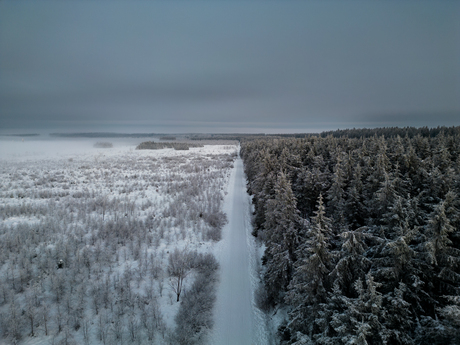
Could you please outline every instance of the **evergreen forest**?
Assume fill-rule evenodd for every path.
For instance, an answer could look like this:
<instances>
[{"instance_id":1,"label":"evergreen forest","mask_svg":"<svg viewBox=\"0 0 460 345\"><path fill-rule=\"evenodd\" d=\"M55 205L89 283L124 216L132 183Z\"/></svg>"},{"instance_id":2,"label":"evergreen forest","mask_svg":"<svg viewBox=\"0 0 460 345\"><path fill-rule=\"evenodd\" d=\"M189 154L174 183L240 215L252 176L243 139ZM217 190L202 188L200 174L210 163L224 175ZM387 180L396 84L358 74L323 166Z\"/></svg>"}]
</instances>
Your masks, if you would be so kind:
<instances>
[{"instance_id":1,"label":"evergreen forest","mask_svg":"<svg viewBox=\"0 0 460 345\"><path fill-rule=\"evenodd\" d=\"M288 137L261 137L241 142L241 152L248 180L247 188L254 205L254 235L263 242L265 249L263 259L263 285L257 293L257 303L269 313L285 309L287 317L278 327L279 342L285 344L460 344L460 206L458 197L460 185L460 127L434 129L396 128L390 129L337 131L318 136Z\"/></svg>"}]
</instances>

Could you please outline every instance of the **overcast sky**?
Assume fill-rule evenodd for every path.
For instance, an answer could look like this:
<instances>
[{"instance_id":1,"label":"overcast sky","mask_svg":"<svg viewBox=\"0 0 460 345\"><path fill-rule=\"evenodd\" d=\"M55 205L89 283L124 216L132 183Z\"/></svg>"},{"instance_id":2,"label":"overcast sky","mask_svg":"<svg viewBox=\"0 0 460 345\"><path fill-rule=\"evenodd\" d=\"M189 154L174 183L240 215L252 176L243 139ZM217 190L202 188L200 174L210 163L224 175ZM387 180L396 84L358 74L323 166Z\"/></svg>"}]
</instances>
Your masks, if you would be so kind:
<instances>
[{"instance_id":1,"label":"overcast sky","mask_svg":"<svg viewBox=\"0 0 460 345\"><path fill-rule=\"evenodd\" d=\"M102 130L156 132L312 132L340 128L394 126L417 126L460 125L460 1L144 1L0 1L0 130L26 129Z\"/></svg>"}]
</instances>

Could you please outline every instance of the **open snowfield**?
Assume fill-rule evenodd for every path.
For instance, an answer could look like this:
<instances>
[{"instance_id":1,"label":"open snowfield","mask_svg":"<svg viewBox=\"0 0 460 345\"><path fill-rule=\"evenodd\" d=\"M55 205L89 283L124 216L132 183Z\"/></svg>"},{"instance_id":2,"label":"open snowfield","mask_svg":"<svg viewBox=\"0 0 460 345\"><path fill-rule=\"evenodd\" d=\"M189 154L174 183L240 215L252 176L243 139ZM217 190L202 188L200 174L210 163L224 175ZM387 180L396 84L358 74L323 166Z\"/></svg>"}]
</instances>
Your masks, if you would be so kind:
<instances>
[{"instance_id":1,"label":"open snowfield","mask_svg":"<svg viewBox=\"0 0 460 345\"><path fill-rule=\"evenodd\" d=\"M218 303L223 302L228 291L230 301L237 301L235 313L241 310L250 320L240 339L247 338L249 344L263 344L258 339L257 317L252 309L253 302L248 249L249 204L245 193L241 159L232 168L237 155L236 145L209 145L184 151L170 149L154 150L134 150L142 139L107 139L114 144L112 148L95 148L96 139L57 139L47 140L8 138L0 141L0 344L113 344L146 343L153 344L184 343L185 331L197 331L199 336L187 343L199 343L214 336L222 338L220 331L210 336L206 330L213 322L204 316L196 315L197 324L189 325L191 320L176 318L183 304L176 302L178 292L182 292L180 298L190 301L200 278L214 276L206 269L214 267L208 253L215 253L222 266ZM246 245L246 256L239 261L245 268L241 296L228 290L228 263L236 254L230 249L234 230L242 227L236 246ZM175 250L185 259L182 291L177 291L178 276L171 272L171 255ZM223 211L236 213L225 228L224 240L219 242L225 219ZM216 324L221 329L222 308L217 307ZM221 344L244 344L238 340Z\"/></svg>"}]
</instances>

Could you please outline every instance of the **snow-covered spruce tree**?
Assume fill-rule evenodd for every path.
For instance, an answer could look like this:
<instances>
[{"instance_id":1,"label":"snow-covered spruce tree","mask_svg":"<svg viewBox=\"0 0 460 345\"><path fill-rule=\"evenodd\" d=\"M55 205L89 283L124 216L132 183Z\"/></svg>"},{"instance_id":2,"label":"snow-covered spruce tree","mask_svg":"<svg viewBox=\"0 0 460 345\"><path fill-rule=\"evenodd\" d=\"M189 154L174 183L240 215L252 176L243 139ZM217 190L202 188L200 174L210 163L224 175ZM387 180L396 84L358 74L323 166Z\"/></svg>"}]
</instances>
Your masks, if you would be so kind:
<instances>
[{"instance_id":1,"label":"snow-covered spruce tree","mask_svg":"<svg viewBox=\"0 0 460 345\"><path fill-rule=\"evenodd\" d=\"M325 302L327 298L328 275L331 270L331 265L332 255L329 249L329 239L332 231L330 218L326 218L322 195L320 194L318 201L318 209L312 219L312 223L307 232L307 239L301 244L296 252L297 258L293 277L289 285L285 300L292 308L289 314L290 321L288 326L294 334L298 331L311 336L319 331L319 327L315 322L320 312L319 305Z\"/></svg>"},{"instance_id":2,"label":"snow-covered spruce tree","mask_svg":"<svg viewBox=\"0 0 460 345\"><path fill-rule=\"evenodd\" d=\"M382 230L383 237L379 239L380 243L367 252L372 262L374 278L381 284L381 291L383 295L383 307L386 311L383 318L383 322L387 331L388 342L398 344L408 344L412 343L417 316L424 312L424 306L421 300L421 296L428 296L423 280L426 279L424 271L424 264L420 254L416 249L419 243L420 233L419 227L413 224L414 216L409 202L401 197L397 196L392 205L384 216Z\"/></svg>"},{"instance_id":3,"label":"snow-covered spruce tree","mask_svg":"<svg viewBox=\"0 0 460 345\"><path fill-rule=\"evenodd\" d=\"M456 344L460 343L460 333L457 331L460 327L460 296L445 296L448 301L448 305L442 308L439 308L438 311L443 319L444 330L446 335L450 340L452 344Z\"/></svg>"},{"instance_id":4,"label":"snow-covered spruce tree","mask_svg":"<svg viewBox=\"0 0 460 345\"><path fill-rule=\"evenodd\" d=\"M315 321L318 327L318 332L312 336L317 344L342 344L341 339L353 333L353 327L346 312L351 302L359 296L354 286L356 281L360 280L363 281L371 266L371 260L364 255L368 247L366 243L372 243L378 240L366 232L367 227L363 227L353 231L347 231L340 233L343 239L342 250L338 253L339 259L335 267L329 274L328 279L334 282L332 289L328 289L327 298L324 302L319 304L319 311Z\"/></svg>"},{"instance_id":5,"label":"snow-covered spruce tree","mask_svg":"<svg viewBox=\"0 0 460 345\"><path fill-rule=\"evenodd\" d=\"M373 198L368 202L368 206L369 206L374 210L373 215L374 219L373 224L379 225L382 219L384 214L388 211L388 209L393 203L397 196L396 190L394 184L394 179L392 175L384 172L384 181L380 182L380 187L374 194Z\"/></svg>"},{"instance_id":6,"label":"snow-covered spruce tree","mask_svg":"<svg viewBox=\"0 0 460 345\"><path fill-rule=\"evenodd\" d=\"M365 220L367 215L367 210L364 205L364 199L362 178L362 174L361 167L358 163L353 170L352 175L349 186L346 190L345 213L349 227L352 229L356 229L361 227L365 224Z\"/></svg>"},{"instance_id":7,"label":"snow-covered spruce tree","mask_svg":"<svg viewBox=\"0 0 460 345\"><path fill-rule=\"evenodd\" d=\"M302 216L306 217L312 214L316 207L316 203L320 193L323 191L325 185L328 185L329 175L330 173L321 155L312 158L312 163L302 168L301 172L299 172L297 181L293 186L293 190L297 199L298 208Z\"/></svg>"},{"instance_id":8,"label":"snow-covered spruce tree","mask_svg":"<svg viewBox=\"0 0 460 345\"><path fill-rule=\"evenodd\" d=\"M434 210L429 216L424 235L425 241L423 245L426 262L423 272L423 282L426 286L426 294L420 294L421 303L425 312L420 317L420 321L416 331L415 339L418 344L456 344L452 337L452 320L447 316L456 309L449 296L458 296L460 292L460 251L453 235L459 231L452 225L450 219L455 219L456 210L455 206L456 194L449 192L444 199L435 206Z\"/></svg>"},{"instance_id":9,"label":"snow-covered spruce tree","mask_svg":"<svg viewBox=\"0 0 460 345\"><path fill-rule=\"evenodd\" d=\"M252 188L254 192L253 202L255 206L255 213L254 222L255 224L254 235L257 235L257 231L264 226L266 211L266 201L273 197L275 183L277 178L276 171L280 171L276 169L278 164L275 157L266 151L261 160L261 170L252 183Z\"/></svg>"},{"instance_id":10,"label":"snow-covered spruce tree","mask_svg":"<svg viewBox=\"0 0 460 345\"><path fill-rule=\"evenodd\" d=\"M407 292L409 286L400 281L398 288L397 286L392 293L385 294L384 301L385 312L383 315L383 320L386 330L386 342L392 344L414 344L413 333L413 329L415 325L414 311L418 307L412 307L412 304L408 301ZM410 290L411 297L414 297L414 293Z\"/></svg>"},{"instance_id":11,"label":"snow-covered spruce tree","mask_svg":"<svg viewBox=\"0 0 460 345\"><path fill-rule=\"evenodd\" d=\"M344 295L348 297L356 297L356 291L353 287L354 282L359 279L364 280L371 266L371 260L364 255L368 247L365 240L376 240L374 237L366 232L367 227L363 227L358 229L344 232L340 235L343 240L342 249L340 253L340 257L331 274L337 286Z\"/></svg>"},{"instance_id":12,"label":"snow-covered spruce tree","mask_svg":"<svg viewBox=\"0 0 460 345\"><path fill-rule=\"evenodd\" d=\"M328 205L328 209L333 218L335 222L339 227L344 226L345 220L345 192L346 184L345 177L346 173L344 163L343 154L339 152L337 155L337 161L334 167L333 180L332 184L327 193Z\"/></svg>"},{"instance_id":13,"label":"snow-covered spruce tree","mask_svg":"<svg viewBox=\"0 0 460 345\"><path fill-rule=\"evenodd\" d=\"M278 303L281 299L291 279L293 270L293 265L296 260L296 255L295 250L299 243L299 239L303 226L303 221L300 216L296 206L296 201L291 188L291 184L283 172L279 172L274 189L275 194L273 199L269 199L266 204L266 218L264 224L266 243L265 257L266 261L265 282L268 298L270 303Z\"/></svg>"},{"instance_id":14,"label":"snow-covered spruce tree","mask_svg":"<svg viewBox=\"0 0 460 345\"><path fill-rule=\"evenodd\" d=\"M430 256L431 262L436 266L448 263L450 255L454 254L450 251L452 243L450 236L456 229L452 225L449 218L446 213L446 209L451 207L450 203L454 201L456 197L451 191L446 197L446 199L438 204L430 216L427 227L427 231L426 231L428 239L427 245L428 253Z\"/></svg>"},{"instance_id":15,"label":"snow-covered spruce tree","mask_svg":"<svg viewBox=\"0 0 460 345\"><path fill-rule=\"evenodd\" d=\"M375 139L374 137L373 143L376 147L374 152L375 156L366 157L366 170L368 174L364 192L366 193L367 205L371 212L370 216L371 218L371 222L375 219L379 219L382 214L381 210L386 204L382 206L380 202L386 202L386 198L391 196L391 192L388 188L392 188L390 176L387 174L390 170L390 163L386 153L386 144L382 142L383 138Z\"/></svg>"},{"instance_id":16,"label":"snow-covered spruce tree","mask_svg":"<svg viewBox=\"0 0 460 345\"><path fill-rule=\"evenodd\" d=\"M389 128L385 129L332 133L300 140L286 139L269 139L265 148L261 139L257 147L267 150L274 157L286 163L298 209L305 218L309 217L315 208L315 202L320 193L328 197L335 187L332 174L337 171L337 152L344 152L348 157L344 190L345 208L345 223L342 229L347 233L368 225L367 229L360 231L365 237L356 240L365 246L360 258L370 263L373 277L381 285L378 289L382 297L382 310L380 321L387 331L387 342L392 343L410 343L411 339L420 344L449 343L453 337L439 331L453 326L441 310L454 304L444 296L458 296L460 265L458 261L460 246L460 218L458 214L459 204L455 200L459 192L460 151L459 128L445 131L444 136L435 137L444 129L405 129ZM304 337L294 332L291 341L335 342L338 338L340 321L333 330L324 326L332 315L343 315L347 299L356 299L359 293L353 288L354 280L361 278L364 284L366 271L351 273L344 267L356 267L349 252L343 246L338 256L339 263L331 269L341 265L342 280L332 273L327 274L327 297L324 303L320 303L321 312L315 320L318 326L317 333ZM447 234L435 231L435 223L440 224L443 218L439 208L444 202L444 215L449 224ZM302 166L291 171L286 148L290 154L301 157ZM333 299L331 285L334 279L341 298ZM333 206L328 198L328 210L336 223ZM331 248L336 249L341 243L334 237ZM353 141L343 135L353 135ZM448 195L453 201L447 201ZM343 238L344 244L349 239Z\"/></svg>"},{"instance_id":17,"label":"snow-covered spruce tree","mask_svg":"<svg viewBox=\"0 0 460 345\"><path fill-rule=\"evenodd\" d=\"M392 153L388 156L390 156L390 161L404 167L405 163L405 145L409 140L410 139L406 136L403 140L399 134L398 134L394 140L393 142Z\"/></svg>"},{"instance_id":18,"label":"snow-covered spruce tree","mask_svg":"<svg viewBox=\"0 0 460 345\"><path fill-rule=\"evenodd\" d=\"M370 260L364 256L366 245L365 240L368 235L364 232L366 228L362 228L355 231L346 231L341 234L344 240L341 252L336 254L340 255L340 259L333 270L328 274L327 281L327 297L316 307L317 313L315 320L316 330L314 334L310 333L312 342L316 344L342 344L341 339L345 336L353 333L349 318L345 312L352 299L357 297L357 293L353 286L356 280L360 279L364 279L371 265ZM303 338L297 334L294 338L299 339ZM333 281L332 288L330 288L330 281Z\"/></svg>"},{"instance_id":19,"label":"snow-covered spruce tree","mask_svg":"<svg viewBox=\"0 0 460 345\"><path fill-rule=\"evenodd\" d=\"M448 213L453 219L458 212L454 205L456 197L454 193L450 192L446 196L445 200L441 202L436 206L429 219L426 231L426 235L428 240L426 244L427 252L432 265L434 266L437 278L435 283L436 285L436 293L440 294L454 295L458 290L458 284L460 280L457 275L460 273L460 248L455 248L451 239L454 232L459 231L452 226Z\"/></svg>"},{"instance_id":20,"label":"snow-covered spruce tree","mask_svg":"<svg viewBox=\"0 0 460 345\"><path fill-rule=\"evenodd\" d=\"M351 325L347 329L352 331L348 334L343 334L342 341L346 344L387 344L389 336L388 331L382 323L382 317L384 313L382 306L382 295L376 290L381 284L375 282L371 274L369 272L366 276L366 284L364 285L362 280L358 279L355 284L355 288L358 293L358 297L354 299L349 299L348 308L345 312Z\"/></svg>"},{"instance_id":21,"label":"snow-covered spruce tree","mask_svg":"<svg viewBox=\"0 0 460 345\"><path fill-rule=\"evenodd\" d=\"M441 202L449 191L453 189L455 177L453 170L449 168L444 173L436 166L431 156L423 162L423 165L421 170L423 174L422 186L422 190L420 194L421 203L429 213L433 206Z\"/></svg>"}]
</instances>

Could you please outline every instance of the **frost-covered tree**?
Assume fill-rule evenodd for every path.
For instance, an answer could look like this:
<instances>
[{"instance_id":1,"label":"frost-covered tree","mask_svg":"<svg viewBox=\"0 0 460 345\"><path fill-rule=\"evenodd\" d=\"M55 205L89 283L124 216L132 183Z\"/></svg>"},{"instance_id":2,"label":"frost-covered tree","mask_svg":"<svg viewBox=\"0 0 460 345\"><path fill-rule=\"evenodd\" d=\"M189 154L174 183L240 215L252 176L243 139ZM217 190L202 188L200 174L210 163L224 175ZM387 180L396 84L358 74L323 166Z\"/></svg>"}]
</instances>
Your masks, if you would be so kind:
<instances>
[{"instance_id":1,"label":"frost-covered tree","mask_svg":"<svg viewBox=\"0 0 460 345\"><path fill-rule=\"evenodd\" d=\"M323 187L328 184L328 174L324 171L326 168L323 160L321 156L315 157L314 162L311 167L304 169L298 174L298 178L295 185L293 187L298 203L298 208L302 216L306 217L311 215L315 209L317 200L320 194L323 190Z\"/></svg>"},{"instance_id":2,"label":"frost-covered tree","mask_svg":"<svg viewBox=\"0 0 460 345\"><path fill-rule=\"evenodd\" d=\"M363 226L365 224L365 220L367 216L367 211L364 204L364 198L361 166L358 164L353 170L353 171L350 183L346 190L345 213L346 218L349 225L351 229L356 229Z\"/></svg>"},{"instance_id":3,"label":"frost-covered tree","mask_svg":"<svg viewBox=\"0 0 460 345\"><path fill-rule=\"evenodd\" d=\"M460 335L458 331L460 327L460 296L445 296L448 302L446 306L438 309L439 314L444 320L442 329L444 334L450 339L451 344L456 344L460 343Z\"/></svg>"},{"instance_id":4,"label":"frost-covered tree","mask_svg":"<svg viewBox=\"0 0 460 345\"><path fill-rule=\"evenodd\" d=\"M375 218L373 222L376 224L380 224L380 222L383 216L388 210L388 209L393 203L397 196L396 191L394 184L394 180L393 176L385 172L384 173L384 180L380 184L380 188L376 191L372 200L368 204L374 211L373 215Z\"/></svg>"},{"instance_id":5,"label":"frost-covered tree","mask_svg":"<svg viewBox=\"0 0 460 345\"><path fill-rule=\"evenodd\" d=\"M177 302L179 302L180 296L182 292L184 280L188 274L190 269L189 254L187 250L181 250L177 248L169 255L168 268L168 272L171 277L170 284L171 287L174 291L177 297Z\"/></svg>"},{"instance_id":6,"label":"frost-covered tree","mask_svg":"<svg viewBox=\"0 0 460 345\"><path fill-rule=\"evenodd\" d=\"M426 232L427 234L428 240L426 244L427 249L431 263L437 266L448 263L449 259L452 256L451 249L452 242L450 236L455 230L446 214L446 206L448 206L447 201L442 201L436 206L429 219ZM454 198L451 195L450 198Z\"/></svg>"},{"instance_id":7,"label":"frost-covered tree","mask_svg":"<svg viewBox=\"0 0 460 345\"><path fill-rule=\"evenodd\" d=\"M319 309L318 306L326 300L327 294L327 277L331 269L331 262L332 258L329 241L332 232L330 219L326 217L324 204L321 194L318 200L318 209L312 219L311 225L307 233L307 240L300 245L296 253L298 258L292 280L289 285L289 289L285 299L288 304L293 307L289 314L290 318L290 328L295 331L301 331L306 334L310 334L314 333L317 327L314 322L318 314Z\"/></svg>"},{"instance_id":8,"label":"frost-covered tree","mask_svg":"<svg viewBox=\"0 0 460 345\"><path fill-rule=\"evenodd\" d=\"M385 302L385 312L383 315L384 323L386 331L386 342L392 344L415 344L414 340L412 337L412 330L415 323L411 309L411 303L407 301L405 294L407 288L406 284L400 282L398 287L395 287L393 292L389 293L384 296Z\"/></svg>"},{"instance_id":9,"label":"frost-covered tree","mask_svg":"<svg viewBox=\"0 0 460 345\"><path fill-rule=\"evenodd\" d=\"M342 341L347 344L384 344L388 343L389 335L388 331L382 322L382 318L384 314L384 310L382 306L383 299L382 294L376 290L382 284L376 283L369 272L366 276L366 284L360 278L355 282L354 286L358 294L357 298L348 300L347 310L345 312L350 323L348 327L342 328L347 331L342 333Z\"/></svg>"},{"instance_id":10,"label":"frost-covered tree","mask_svg":"<svg viewBox=\"0 0 460 345\"><path fill-rule=\"evenodd\" d=\"M436 300L442 299L443 295L457 295L460 291L460 249L454 235L459 231L452 225L451 220L457 217L458 212L455 206L457 196L452 193L448 193L445 199L438 204L430 215L426 229L425 235L427 240L425 243L425 248L428 259L431 266L427 273L427 279L432 290L430 297ZM430 303L432 308L439 307L439 302L437 303ZM430 316L436 316L433 310Z\"/></svg>"},{"instance_id":11,"label":"frost-covered tree","mask_svg":"<svg viewBox=\"0 0 460 345\"><path fill-rule=\"evenodd\" d=\"M460 292L460 204L457 197L460 192L460 128L426 128L390 128L337 131L324 133L318 137L292 138L276 138L259 139L257 144L244 143L246 152L263 149L286 168L301 216L314 222L316 200L320 194L327 196L328 214L333 220L334 237L329 238L327 252L332 259L321 275L322 264L312 265L314 255L305 255L311 248L311 230L299 243L293 275L285 301L290 315L291 342L324 344L353 343L450 344L456 341L449 330L455 328L456 305L446 296L457 296ZM368 322L373 318L362 306L371 294L369 286L378 286L374 291L378 301L377 323ZM274 198L273 176L267 181L269 200ZM360 308L369 316L369 320L362 320L352 311ZM313 289L314 283L322 281L322 288ZM356 281L361 281L362 289L357 288ZM299 275L302 270L312 275ZM263 187L263 179L256 182ZM383 336L376 336L379 328ZM345 217L340 217L340 207ZM355 315L356 323L349 315Z\"/></svg>"},{"instance_id":12,"label":"frost-covered tree","mask_svg":"<svg viewBox=\"0 0 460 345\"><path fill-rule=\"evenodd\" d=\"M340 257L332 272L332 274L339 290L348 297L352 297L355 293L355 289L353 288L353 284L357 279L364 279L371 266L371 260L364 255L368 247L365 241L374 238L366 232L367 227L363 227L353 231L346 231L340 234L343 240L342 249L340 253Z\"/></svg>"},{"instance_id":13,"label":"frost-covered tree","mask_svg":"<svg viewBox=\"0 0 460 345\"><path fill-rule=\"evenodd\" d=\"M35 336L34 327L36 322L38 318L38 306L31 293L29 293L26 297L25 314L28 320L30 327L30 331L29 335L32 337Z\"/></svg>"},{"instance_id":14,"label":"frost-covered tree","mask_svg":"<svg viewBox=\"0 0 460 345\"><path fill-rule=\"evenodd\" d=\"M296 206L296 201L291 188L291 184L284 173L280 171L274 189L275 194L273 199L268 200L266 206L266 219L264 223L266 242L266 247L265 256L266 260L265 283L269 298L274 301L279 301L279 294L284 292L292 276L293 266L296 259L296 255L295 251L298 245L303 225L303 221L300 216Z\"/></svg>"},{"instance_id":15,"label":"frost-covered tree","mask_svg":"<svg viewBox=\"0 0 460 345\"><path fill-rule=\"evenodd\" d=\"M252 189L254 193L253 201L255 208L255 216L254 220L256 228L254 234L257 234L258 229L262 228L265 221L266 211L266 201L273 197L275 184L277 177L277 171L276 169L278 164L275 157L267 152L265 152L262 159L259 173L257 175L252 184Z\"/></svg>"},{"instance_id":16,"label":"frost-covered tree","mask_svg":"<svg viewBox=\"0 0 460 345\"><path fill-rule=\"evenodd\" d=\"M345 193L346 183L345 179L346 173L343 158L340 152L337 156L337 162L334 167L334 171L332 180L332 184L327 193L328 204L328 208L333 217L335 221L343 226L345 219Z\"/></svg>"}]
</instances>

